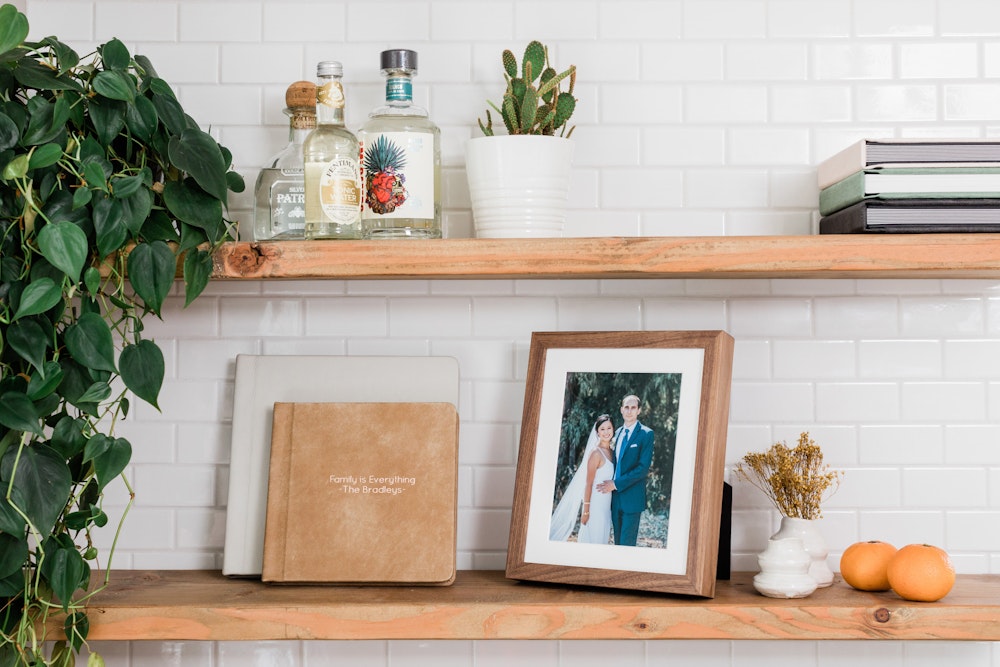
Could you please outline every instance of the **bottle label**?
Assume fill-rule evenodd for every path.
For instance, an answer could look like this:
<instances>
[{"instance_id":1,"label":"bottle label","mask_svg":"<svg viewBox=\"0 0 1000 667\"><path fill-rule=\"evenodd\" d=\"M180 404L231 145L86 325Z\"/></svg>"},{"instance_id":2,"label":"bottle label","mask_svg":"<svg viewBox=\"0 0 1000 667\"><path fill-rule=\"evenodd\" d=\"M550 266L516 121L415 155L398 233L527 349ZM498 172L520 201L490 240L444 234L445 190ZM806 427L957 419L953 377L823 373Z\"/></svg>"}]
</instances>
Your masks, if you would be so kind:
<instances>
[{"instance_id":1,"label":"bottle label","mask_svg":"<svg viewBox=\"0 0 1000 667\"><path fill-rule=\"evenodd\" d=\"M306 181L317 183L316 197L318 206L324 218L338 224L353 224L358 221L361 201L360 183L357 162L349 157L339 157L327 163L306 163ZM310 213L312 201L307 200L306 214L309 221L315 218Z\"/></svg>"},{"instance_id":2,"label":"bottle label","mask_svg":"<svg viewBox=\"0 0 1000 667\"><path fill-rule=\"evenodd\" d=\"M302 230L305 225L305 206L304 185L302 179L302 170L288 169L282 169L280 173L285 179L275 181L270 188L269 198L271 208L272 232L277 233L292 230Z\"/></svg>"},{"instance_id":3,"label":"bottle label","mask_svg":"<svg viewBox=\"0 0 1000 667\"><path fill-rule=\"evenodd\" d=\"M412 101L412 80L408 77L391 77L386 80L386 101Z\"/></svg>"},{"instance_id":4,"label":"bottle label","mask_svg":"<svg viewBox=\"0 0 1000 667\"><path fill-rule=\"evenodd\" d=\"M429 133L407 132L386 132L364 136L362 147L363 160L362 171L364 191L363 219L394 218L434 219L435 174L434 155L434 136Z\"/></svg>"},{"instance_id":5,"label":"bottle label","mask_svg":"<svg viewBox=\"0 0 1000 667\"><path fill-rule=\"evenodd\" d=\"M345 105L345 98L343 88L340 81L335 80L328 82L317 88L317 101L321 104L336 109L343 109Z\"/></svg>"}]
</instances>

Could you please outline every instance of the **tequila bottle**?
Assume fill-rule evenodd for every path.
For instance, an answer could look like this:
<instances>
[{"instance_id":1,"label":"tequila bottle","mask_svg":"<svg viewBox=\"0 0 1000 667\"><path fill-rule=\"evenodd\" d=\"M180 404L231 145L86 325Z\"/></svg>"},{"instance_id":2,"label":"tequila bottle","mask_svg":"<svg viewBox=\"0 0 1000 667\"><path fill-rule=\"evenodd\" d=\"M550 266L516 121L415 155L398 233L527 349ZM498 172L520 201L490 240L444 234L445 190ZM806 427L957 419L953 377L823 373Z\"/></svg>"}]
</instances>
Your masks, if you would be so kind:
<instances>
[{"instance_id":1,"label":"tequila bottle","mask_svg":"<svg viewBox=\"0 0 1000 667\"><path fill-rule=\"evenodd\" d=\"M362 173L364 197L362 208L363 231L366 238L440 238L442 234L441 215L440 130L429 118L426 110L412 104L412 78L417 72L417 53L411 50L395 49L381 52L381 70L386 79L386 103L374 109L359 133L362 150Z\"/></svg>"},{"instance_id":2,"label":"tequila bottle","mask_svg":"<svg viewBox=\"0 0 1000 667\"><path fill-rule=\"evenodd\" d=\"M300 81L290 85L286 91L286 106L284 113L289 116L289 141L285 148L272 158L260 172L255 185L255 197L253 237L254 241L300 239L304 238L305 212L303 155L303 141L316 124L316 86L312 82Z\"/></svg>"},{"instance_id":3,"label":"tequila bottle","mask_svg":"<svg viewBox=\"0 0 1000 667\"><path fill-rule=\"evenodd\" d=\"M305 238L310 239L361 239L361 186L359 166L359 145L356 136L345 127L344 120L345 99L341 80L343 73L342 63L324 60L317 65L317 126L307 137L304 143L305 191Z\"/></svg>"}]
</instances>

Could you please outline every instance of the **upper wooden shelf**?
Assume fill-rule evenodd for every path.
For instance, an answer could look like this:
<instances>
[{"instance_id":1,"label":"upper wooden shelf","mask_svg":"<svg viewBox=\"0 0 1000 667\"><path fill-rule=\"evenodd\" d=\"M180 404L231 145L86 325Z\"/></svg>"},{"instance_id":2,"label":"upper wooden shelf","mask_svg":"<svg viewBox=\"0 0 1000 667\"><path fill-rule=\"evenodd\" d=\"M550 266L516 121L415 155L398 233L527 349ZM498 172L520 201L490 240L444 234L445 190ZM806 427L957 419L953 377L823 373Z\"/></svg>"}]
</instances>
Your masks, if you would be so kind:
<instances>
[{"instance_id":1,"label":"upper wooden shelf","mask_svg":"<svg viewBox=\"0 0 1000 667\"><path fill-rule=\"evenodd\" d=\"M217 254L214 277L237 279L423 279L645 278L1000 278L1000 234L860 234L856 235L664 237L620 237L532 239L450 239L423 241L297 241L226 244Z\"/></svg>"},{"instance_id":2,"label":"upper wooden shelf","mask_svg":"<svg viewBox=\"0 0 1000 667\"><path fill-rule=\"evenodd\" d=\"M935 603L907 603L892 593L862 593L840 582L797 601L762 597L752 589L752 573L737 573L731 581L719 581L714 599L705 599L509 581L501 571L461 571L453 587L354 587L272 586L249 580L229 580L216 571L114 571L110 587L94 596L89 611L91 640L476 639L924 639L1000 641L1000 576L962 575L947 598Z\"/></svg>"}]
</instances>

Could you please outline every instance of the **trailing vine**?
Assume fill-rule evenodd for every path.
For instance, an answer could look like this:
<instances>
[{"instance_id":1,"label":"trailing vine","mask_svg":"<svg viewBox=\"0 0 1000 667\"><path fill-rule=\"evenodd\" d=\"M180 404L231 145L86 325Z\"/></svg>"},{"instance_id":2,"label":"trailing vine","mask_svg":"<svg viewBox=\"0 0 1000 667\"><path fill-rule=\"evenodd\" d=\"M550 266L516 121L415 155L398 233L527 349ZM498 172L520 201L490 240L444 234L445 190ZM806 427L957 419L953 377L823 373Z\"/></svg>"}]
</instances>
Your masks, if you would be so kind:
<instances>
[{"instance_id":1,"label":"trailing vine","mask_svg":"<svg viewBox=\"0 0 1000 667\"><path fill-rule=\"evenodd\" d=\"M88 636L87 602L107 581L115 546L102 555L93 538L98 529L115 530L114 544L129 508L113 521L102 507L106 490L120 478L131 500L135 494L124 474L132 454L131 442L115 435L115 426L129 415L130 399L137 398L157 407L165 360L156 342L144 336L143 318L158 316L182 265L186 306L201 293L210 278L213 250L233 235L226 213L227 193L243 191L243 180L231 167L231 154L185 114L174 93L145 57L133 54L115 38L84 58L54 36L28 43L28 19L10 4L0 7L0 403L0 665L73 665ZM88 665L104 664L97 654L90 654Z\"/></svg>"}]
</instances>

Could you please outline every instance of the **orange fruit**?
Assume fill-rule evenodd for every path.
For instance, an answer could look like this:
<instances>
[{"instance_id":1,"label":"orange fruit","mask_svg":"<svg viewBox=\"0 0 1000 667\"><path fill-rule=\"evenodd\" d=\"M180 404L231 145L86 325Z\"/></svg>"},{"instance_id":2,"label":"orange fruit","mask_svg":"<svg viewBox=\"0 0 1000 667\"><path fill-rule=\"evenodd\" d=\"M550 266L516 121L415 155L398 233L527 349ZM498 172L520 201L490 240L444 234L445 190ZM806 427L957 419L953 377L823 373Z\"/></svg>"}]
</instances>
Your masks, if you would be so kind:
<instances>
[{"instance_id":1,"label":"orange fruit","mask_svg":"<svg viewBox=\"0 0 1000 667\"><path fill-rule=\"evenodd\" d=\"M941 599L952 589L956 577L954 567L946 551L938 547L925 544L911 544L900 549L890 561L887 570L888 580L893 591L906 600L931 602Z\"/></svg>"},{"instance_id":2,"label":"orange fruit","mask_svg":"<svg viewBox=\"0 0 1000 667\"><path fill-rule=\"evenodd\" d=\"M840 571L844 581L854 588L865 591L882 591L889 590L890 585L887 573L888 564L897 551L895 547L888 543L876 540L854 543L843 552L840 562Z\"/></svg>"}]
</instances>

